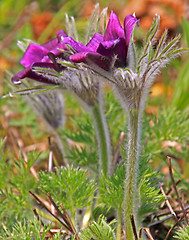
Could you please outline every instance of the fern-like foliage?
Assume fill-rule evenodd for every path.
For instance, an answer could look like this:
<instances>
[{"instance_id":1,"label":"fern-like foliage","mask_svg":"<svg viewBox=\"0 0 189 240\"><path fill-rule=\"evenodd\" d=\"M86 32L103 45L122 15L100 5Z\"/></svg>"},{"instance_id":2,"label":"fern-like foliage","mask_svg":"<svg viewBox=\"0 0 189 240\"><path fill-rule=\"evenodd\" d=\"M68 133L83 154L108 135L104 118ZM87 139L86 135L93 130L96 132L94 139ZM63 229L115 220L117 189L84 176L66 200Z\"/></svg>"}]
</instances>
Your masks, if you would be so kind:
<instances>
[{"instance_id":1,"label":"fern-like foliage","mask_svg":"<svg viewBox=\"0 0 189 240\"><path fill-rule=\"evenodd\" d=\"M180 35L177 36L172 40L167 43L167 30L164 32L155 50L153 49L153 45L156 40L156 37L160 22L160 18L157 14L154 19L154 21L151 27L146 36L144 47L140 58L137 65L137 70L140 74L142 80L141 82L142 84L146 84L146 87L150 87L153 82L155 76L159 73L160 69L161 69L168 64L171 59L176 57L184 51L187 49L181 49L177 47L178 44L180 40Z\"/></svg>"},{"instance_id":2,"label":"fern-like foliage","mask_svg":"<svg viewBox=\"0 0 189 240\"><path fill-rule=\"evenodd\" d=\"M158 172L152 170L147 161L143 161L143 163L140 170L141 174L140 177L139 190L140 188L141 206L139 211L139 215L143 215L152 211L156 211L158 208L158 206L164 199L163 195L160 192L158 185L158 181L160 181L158 178Z\"/></svg>"},{"instance_id":3,"label":"fern-like foliage","mask_svg":"<svg viewBox=\"0 0 189 240\"><path fill-rule=\"evenodd\" d=\"M105 204L103 204L101 203L94 207L92 214L94 220L97 221L99 217L99 216L103 215L104 216L108 219L109 217L112 218L112 213L116 212L114 211L116 210L112 207Z\"/></svg>"},{"instance_id":4,"label":"fern-like foliage","mask_svg":"<svg viewBox=\"0 0 189 240\"><path fill-rule=\"evenodd\" d=\"M94 193L96 188L95 186L95 182L87 177L87 172L80 169L71 167L66 168L57 168L56 173L50 172L39 172L39 177L40 181L39 188L42 192L47 193L49 192L52 197L55 201L63 204L66 210L70 210L73 218L77 209L85 207L91 205L92 201L92 197Z\"/></svg>"},{"instance_id":5,"label":"fern-like foliage","mask_svg":"<svg viewBox=\"0 0 189 240\"><path fill-rule=\"evenodd\" d=\"M143 215L149 212L154 211L157 209L159 203L163 201L164 197L160 193L158 185L158 173L152 170L147 161L143 159L143 161L140 167L139 185L141 200L141 206L139 212L140 215ZM126 168L124 164L119 164L115 172L112 177L104 176L100 177L99 194L100 202L109 206L113 207L119 211L123 209L124 194L125 176Z\"/></svg>"},{"instance_id":6,"label":"fern-like foliage","mask_svg":"<svg viewBox=\"0 0 189 240\"><path fill-rule=\"evenodd\" d=\"M163 142L169 140L169 141L173 141L176 143L181 144L182 150L184 150L186 145L186 143L189 139L189 120L187 111L179 111L175 109L163 109L157 116L153 116L149 117L145 116L146 120L144 126L144 136L148 138L147 144L145 146L145 152L147 153L151 153L151 155L153 155L161 152L165 150L163 147ZM166 151L172 152L174 148L167 148ZM149 126L149 123L151 119L151 126Z\"/></svg>"},{"instance_id":7,"label":"fern-like foliage","mask_svg":"<svg viewBox=\"0 0 189 240\"><path fill-rule=\"evenodd\" d=\"M15 240L20 239L29 240L33 239L38 240L43 240L47 239L46 236L49 231L51 227L50 225L44 226L42 228L41 222L35 219L34 220L30 220L28 221L24 220L23 222L16 222L11 230L8 230L4 224L3 229L0 239L8 239ZM60 233L58 233L51 238L52 240L56 240L60 239Z\"/></svg>"},{"instance_id":8,"label":"fern-like foliage","mask_svg":"<svg viewBox=\"0 0 189 240\"><path fill-rule=\"evenodd\" d=\"M94 129L92 126L92 122L88 115L86 113L85 115L86 117L81 120L73 120L72 118L73 123L73 127L72 131L68 129L62 131L63 134L68 138L69 138L75 142L77 142L87 144L94 144L94 138L95 140L94 133Z\"/></svg>"},{"instance_id":9,"label":"fern-like foliage","mask_svg":"<svg viewBox=\"0 0 189 240\"><path fill-rule=\"evenodd\" d=\"M120 211L123 207L124 192L124 188L125 182L124 184L125 176L125 172L126 170L125 165L121 164L119 164L113 176L110 177L102 175L101 179L100 177L99 193L100 201L106 205L114 207Z\"/></svg>"},{"instance_id":10,"label":"fern-like foliage","mask_svg":"<svg viewBox=\"0 0 189 240\"><path fill-rule=\"evenodd\" d=\"M97 164L98 160L98 156L97 151L95 151L92 149L91 148L89 152L86 147L80 149L76 148L75 149L71 149L69 154L66 158L70 160L70 162L77 166L84 167L86 167L96 173L98 170L98 166Z\"/></svg>"},{"instance_id":11,"label":"fern-like foliage","mask_svg":"<svg viewBox=\"0 0 189 240\"><path fill-rule=\"evenodd\" d=\"M0 178L0 222L4 222L8 228L14 221L24 219L22 218L29 219L33 216L32 210L32 206L30 204L30 200L29 196L28 191L34 189L37 181L31 176L30 172L30 168L33 164L39 155L35 153L28 155L28 160L27 164L22 158L16 161L9 161L7 164L7 159L5 154L3 152L3 141L0 142L1 147L0 152L0 173L1 171Z\"/></svg>"},{"instance_id":12,"label":"fern-like foliage","mask_svg":"<svg viewBox=\"0 0 189 240\"><path fill-rule=\"evenodd\" d=\"M189 240L189 226L185 227L179 229L174 237L175 239L184 240Z\"/></svg>"},{"instance_id":13,"label":"fern-like foliage","mask_svg":"<svg viewBox=\"0 0 189 240\"><path fill-rule=\"evenodd\" d=\"M108 224L104 216L102 215L101 215L98 220L98 222L94 222L90 224L88 228L82 230L82 233L79 235L80 239L85 240L92 240L90 239L99 240L116 240L114 230L115 220L114 220Z\"/></svg>"},{"instance_id":14,"label":"fern-like foliage","mask_svg":"<svg viewBox=\"0 0 189 240\"><path fill-rule=\"evenodd\" d=\"M70 160L68 161L75 166L86 167L96 173L98 170L97 171L98 165L98 156L97 147L95 139L95 135L91 117L88 114L84 113L81 115L83 116L78 119L78 117L74 119L70 117L70 119L72 123L72 129L60 129L59 132L62 138L67 138L71 140L75 143L75 147L68 150L66 158ZM76 146L78 145L79 147Z\"/></svg>"}]
</instances>

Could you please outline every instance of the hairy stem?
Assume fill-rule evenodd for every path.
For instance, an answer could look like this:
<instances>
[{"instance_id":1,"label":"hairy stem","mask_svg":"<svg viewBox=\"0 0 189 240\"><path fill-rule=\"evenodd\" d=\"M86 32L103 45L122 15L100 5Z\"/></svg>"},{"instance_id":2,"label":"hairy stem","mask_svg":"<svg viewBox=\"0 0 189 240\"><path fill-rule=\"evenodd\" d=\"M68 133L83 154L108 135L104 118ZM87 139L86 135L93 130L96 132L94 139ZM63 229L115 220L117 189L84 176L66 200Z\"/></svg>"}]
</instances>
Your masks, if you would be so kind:
<instances>
[{"instance_id":1,"label":"hairy stem","mask_svg":"<svg viewBox=\"0 0 189 240\"><path fill-rule=\"evenodd\" d=\"M122 225L122 209L118 209L117 218L117 229L116 240L121 240Z\"/></svg>"},{"instance_id":2,"label":"hairy stem","mask_svg":"<svg viewBox=\"0 0 189 240\"><path fill-rule=\"evenodd\" d=\"M111 171L111 140L110 142L109 132L102 105L100 100L98 104L97 102L92 108L92 115L94 123L95 130L98 147L99 157L99 174L101 174L101 169L105 175L110 175Z\"/></svg>"},{"instance_id":3,"label":"hairy stem","mask_svg":"<svg viewBox=\"0 0 189 240\"><path fill-rule=\"evenodd\" d=\"M70 193L70 203L71 207L70 210L71 220L74 227L76 227L76 220L75 222L76 216L76 210L74 204L73 198L73 194Z\"/></svg>"},{"instance_id":4,"label":"hairy stem","mask_svg":"<svg viewBox=\"0 0 189 240\"><path fill-rule=\"evenodd\" d=\"M138 164L139 152L140 130L140 126L139 113L138 109L133 109L129 111L128 118L129 116L128 128L129 132L128 137L128 143L127 150L128 150L126 166L127 166L126 171L125 193L124 196L124 207L125 226L126 240L133 240L134 238L133 232L131 224L130 216L131 212L133 214L136 221L137 223L137 208L138 210L137 202L137 198L139 197L137 193L137 184Z\"/></svg>"}]
</instances>

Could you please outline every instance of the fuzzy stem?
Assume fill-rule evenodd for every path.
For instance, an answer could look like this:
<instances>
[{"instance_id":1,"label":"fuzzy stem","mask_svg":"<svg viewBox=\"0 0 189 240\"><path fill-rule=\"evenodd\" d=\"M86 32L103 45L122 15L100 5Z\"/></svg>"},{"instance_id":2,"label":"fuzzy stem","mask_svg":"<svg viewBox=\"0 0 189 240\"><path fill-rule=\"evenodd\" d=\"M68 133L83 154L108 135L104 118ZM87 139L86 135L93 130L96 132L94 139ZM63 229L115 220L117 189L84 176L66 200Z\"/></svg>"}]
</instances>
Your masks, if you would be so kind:
<instances>
[{"instance_id":1,"label":"fuzzy stem","mask_svg":"<svg viewBox=\"0 0 189 240\"><path fill-rule=\"evenodd\" d=\"M111 144L107 123L104 114L101 101L99 101L99 103L94 104L92 108L92 116L93 118L96 135L97 142L98 146L99 158L99 174L101 174L101 169L105 175L110 175L111 168L110 163L111 165Z\"/></svg>"},{"instance_id":2,"label":"fuzzy stem","mask_svg":"<svg viewBox=\"0 0 189 240\"><path fill-rule=\"evenodd\" d=\"M116 240L121 240L121 236L122 226L122 209L118 209L117 218L117 229Z\"/></svg>"},{"instance_id":3,"label":"fuzzy stem","mask_svg":"<svg viewBox=\"0 0 189 240\"><path fill-rule=\"evenodd\" d=\"M133 214L136 221L138 224L137 217L137 210L138 206L136 206L137 202L137 184L138 164L139 152L140 130L140 126L139 113L138 109L132 109L129 111L128 118L128 128L129 132L128 139L128 144L127 151L128 149L127 161L126 166L127 164L126 173L125 192L124 197L125 211L124 215L125 219L125 226L126 240L133 240L134 238L133 232L131 224L130 216L131 212Z\"/></svg>"},{"instance_id":4,"label":"fuzzy stem","mask_svg":"<svg viewBox=\"0 0 189 240\"><path fill-rule=\"evenodd\" d=\"M76 224L75 218L76 220L76 210L74 206L73 196L74 195L70 194L70 203L71 207L70 210L71 220L74 227L76 227L75 222Z\"/></svg>"}]
</instances>

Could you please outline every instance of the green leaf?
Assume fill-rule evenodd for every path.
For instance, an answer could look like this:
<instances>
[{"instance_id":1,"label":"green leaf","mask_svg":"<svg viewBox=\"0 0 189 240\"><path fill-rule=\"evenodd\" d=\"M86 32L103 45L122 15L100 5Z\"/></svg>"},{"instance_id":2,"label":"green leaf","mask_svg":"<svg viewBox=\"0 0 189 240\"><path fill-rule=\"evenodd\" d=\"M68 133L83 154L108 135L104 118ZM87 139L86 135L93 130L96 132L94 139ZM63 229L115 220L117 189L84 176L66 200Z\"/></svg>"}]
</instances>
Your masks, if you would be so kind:
<instances>
[{"instance_id":1,"label":"green leaf","mask_svg":"<svg viewBox=\"0 0 189 240\"><path fill-rule=\"evenodd\" d=\"M74 141L79 143L83 143L91 145L93 145L95 141L94 132L94 128L92 127L92 123L90 118L88 117L84 119L82 120L84 121L72 119L74 125L72 130L67 129L62 131L63 134L68 138Z\"/></svg>"},{"instance_id":2,"label":"green leaf","mask_svg":"<svg viewBox=\"0 0 189 240\"><path fill-rule=\"evenodd\" d=\"M143 160L143 166L144 167L140 166L140 170L141 174L140 177L140 181L139 185L141 206L139 210L139 215L141 215L141 216L152 211L154 211L158 209L158 206L164 199L163 195L161 194L159 189L158 182L160 181L158 178L158 172L155 172L150 166L149 168L149 163Z\"/></svg>"},{"instance_id":3,"label":"green leaf","mask_svg":"<svg viewBox=\"0 0 189 240\"><path fill-rule=\"evenodd\" d=\"M66 28L68 36L72 37L74 40L78 42L79 40L79 38L76 25L75 20L75 19L72 15L70 18L66 12L65 16Z\"/></svg>"},{"instance_id":4,"label":"green leaf","mask_svg":"<svg viewBox=\"0 0 189 240\"><path fill-rule=\"evenodd\" d=\"M70 159L73 164L77 166L84 167L86 167L96 173L98 172L98 156L97 151L95 151L91 148L87 149L86 147L79 148L81 149L76 148L72 150L70 150L69 155L66 156L66 158Z\"/></svg>"},{"instance_id":5,"label":"green leaf","mask_svg":"<svg viewBox=\"0 0 189 240\"><path fill-rule=\"evenodd\" d=\"M5 225L3 225L2 237L6 237L2 239L10 239L15 240L20 239L29 240L33 239L38 240L44 240L46 239L46 235L50 229L51 227L50 225L44 226L41 225L41 222L36 219L27 221L25 219L21 222L17 221L13 226L11 230L7 229ZM52 239L53 240L57 239L56 235L54 235ZM42 233L41 235L41 231L43 231ZM59 235L58 233L57 235Z\"/></svg>"},{"instance_id":6,"label":"green leaf","mask_svg":"<svg viewBox=\"0 0 189 240\"><path fill-rule=\"evenodd\" d=\"M87 43L89 42L91 37L93 36L97 29L97 26L99 14L99 4L98 2L95 6L94 10L91 16L90 23L89 21L89 26L86 34L86 38L85 42Z\"/></svg>"},{"instance_id":7,"label":"green leaf","mask_svg":"<svg viewBox=\"0 0 189 240\"><path fill-rule=\"evenodd\" d=\"M189 240L189 226L184 227L180 228L179 229L174 237L175 239L184 240Z\"/></svg>"},{"instance_id":8,"label":"green leaf","mask_svg":"<svg viewBox=\"0 0 189 240\"><path fill-rule=\"evenodd\" d=\"M31 175L29 171L31 167L40 154L36 154L32 153L34 154L27 155L27 160L28 158L27 165L21 157L19 160L13 161L7 160L7 158L3 156L0 160L0 170L1 174L0 179L0 213L1 211L0 218L0 222L3 221L8 228L14 223L15 219L19 220L26 219L31 219L33 215L32 208L30 204L30 198L28 192L29 190L33 190L36 186L37 182Z\"/></svg>"},{"instance_id":9,"label":"green leaf","mask_svg":"<svg viewBox=\"0 0 189 240\"><path fill-rule=\"evenodd\" d=\"M116 209L120 210L123 208L124 192L124 188L125 184L124 179L125 181L125 176L126 168L124 164L119 164L114 174L110 177L106 176L103 174L102 175L100 178L99 192L99 196L100 202L101 202L109 206L115 207Z\"/></svg>"},{"instance_id":10,"label":"green leaf","mask_svg":"<svg viewBox=\"0 0 189 240\"><path fill-rule=\"evenodd\" d=\"M144 138L148 138L147 144L145 146L145 153L148 154L150 153L153 157L158 154L160 158L160 153L166 151L167 154L171 154L174 148L170 147L166 149L161 145L165 141L172 141L176 143L181 144L182 149L184 149L189 138L189 123L188 112L186 111L180 111L174 108L168 107L170 108L165 108L160 110L158 116L154 116L148 117L150 116L145 115L144 128ZM149 126L149 122L151 122L152 126ZM177 153L177 155L182 153Z\"/></svg>"},{"instance_id":11,"label":"green leaf","mask_svg":"<svg viewBox=\"0 0 189 240\"><path fill-rule=\"evenodd\" d=\"M102 215L101 215L98 220L98 222L94 222L91 224L90 224L88 228L82 230L81 234L78 236L83 240L89 240L93 239L98 240L115 240L114 226L116 222L114 220L108 224L106 221L105 217Z\"/></svg>"},{"instance_id":12,"label":"green leaf","mask_svg":"<svg viewBox=\"0 0 189 240\"><path fill-rule=\"evenodd\" d=\"M28 88L21 89L11 92L10 93L3 96L4 98L6 97L10 97L11 95L11 97L15 95L22 95L37 94L42 93L47 91L52 90L58 87L58 86L41 85L40 85L37 86Z\"/></svg>"},{"instance_id":13,"label":"green leaf","mask_svg":"<svg viewBox=\"0 0 189 240\"><path fill-rule=\"evenodd\" d=\"M144 49L144 53L142 54L146 54L146 52L149 46L150 42L152 42L154 38L155 37L158 30L159 25L160 21L160 16L156 14L154 19L153 23L150 28L146 35L144 46L145 46Z\"/></svg>"},{"instance_id":14,"label":"green leaf","mask_svg":"<svg viewBox=\"0 0 189 240\"><path fill-rule=\"evenodd\" d=\"M157 58L159 54L160 51L161 53L161 50L163 47L167 38L167 36L168 30L166 29L161 37L161 39L160 39L157 47L155 53L154 58Z\"/></svg>"},{"instance_id":15,"label":"green leaf","mask_svg":"<svg viewBox=\"0 0 189 240\"><path fill-rule=\"evenodd\" d=\"M98 20L97 28L97 32L102 32L103 36L104 34L106 29L106 25L107 13L108 8L107 7L103 9ZM101 24L100 25L101 21L103 26L102 30L100 30Z\"/></svg>"},{"instance_id":16,"label":"green leaf","mask_svg":"<svg viewBox=\"0 0 189 240\"><path fill-rule=\"evenodd\" d=\"M179 34L177 37L176 37L167 45L165 47L161 52L159 55L160 58L163 54L164 54L168 52L168 54L171 49L172 51L173 46L175 46L179 41L181 37Z\"/></svg>"},{"instance_id":17,"label":"green leaf","mask_svg":"<svg viewBox=\"0 0 189 240\"><path fill-rule=\"evenodd\" d=\"M63 203L65 209L70 210L72 214L75 213L76 209L85 207L91 205L92 201L92 197L96 189L96 185L93 180L90 180L87 176L87 172L80 169L75 168L71 167L65 168L57 168L56 173L50 172L39 172L39 177L40 181L39 188L42 192L47 193L49 192L52 197L56 202Z\"/></svg>"}]
</instances>

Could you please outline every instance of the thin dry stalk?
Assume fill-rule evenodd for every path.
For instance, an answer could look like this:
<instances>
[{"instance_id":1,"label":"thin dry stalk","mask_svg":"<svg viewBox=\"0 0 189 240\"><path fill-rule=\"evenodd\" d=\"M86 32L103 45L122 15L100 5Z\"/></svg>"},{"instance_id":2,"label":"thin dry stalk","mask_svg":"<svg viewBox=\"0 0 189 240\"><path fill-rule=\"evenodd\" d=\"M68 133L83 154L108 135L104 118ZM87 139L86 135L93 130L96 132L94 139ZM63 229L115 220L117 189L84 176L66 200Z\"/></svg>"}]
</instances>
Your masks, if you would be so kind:
<instances>
[{"instance_id":1,"label":"thin dry stalk","mask_svg":"<svg viewBox=\"0 0 189 240\"><path fill-rule=\"evenodd\" d=\"M66 216L65 213L62 214L58 207L53 200L50 195L50 193L47 193L47 195L49 199L49 200L54 207L59 216L63 219L66 224L68 230L73 234L75 234L74 230L76 229L73 230L72 225L71 226L70 222L67 217L68 213Z\"/></svg>"},{"instance_id":2,"label":"thin dry stalk","mask_svg":"<svg viewBox=\"0 0 189 240\"><path fill-rule=\"evenodd\" d=\"M13 27L11 31L9 31L7 35L4 38L0 45L0 50L4 49L5 48L10 46L16 34L21 27L30 20L32 16L36 11L38 9L38 5L37 1L32 1L32 3L31 4L26 6L19 16L18 19Z\"/></svg>"},{"instance_id":3,"label":"thin dry stalk","mask_svg":"<svg viewBox=\"0 0 189 240\"><path fill-rule=\"evenodd\" d=\"M35 217L36 215L37 220L41 222L42 227L44 227L45 226L43 222L40 218L35 208L33 210Z\"/></svg>"},{"instance_id":4,"label":"thin dry stalk","mask_svg":"<svg viewBox=\"0 0 189 240\"><path fill-rule=\"evenodd\" d=\"M47 193L47 197L48 195L49 200L54 207L58 214L65 222L67 226L67 229L75 236L77 240L80 240L78 236L74 226L69 216L62 203L60 203L60 205L61 209L62 207L63 213L61 213L58 207L53 200L50 195L50 193Z\"/></svg>"},{"instance_id":5,"label":"thin dry stalk","mask_svg":"<svg viewBox=\"0 0 189 240\"><path fill-rule=\"evenodd\" d=\"M149 224L148 227L151 227L161 223L170 219L173 218L173 215L169 215L171 216L168 216L162 219L155 222ZM157 218L170 214L170 211L162 214L158 214L160 215L156 216ZM181 213L182 213L182 209L181 211L175 211L175 212L177 215ZM189 206L188 206L184 208L186 212L189 208ZM183 217L182 218L183 220ZM180 222L180 219L179 220Z\"/></svg>"},{"instance_id":6,"label":"thin dry stalk","mask_svg":"<svg viewBox=\"0 0 189 240\"><path fill-rule=\"evenodd\" d=\"M167 240L171 232L177 225L177 223L175 223L169 230L164 240ZM179 221L180 222L184 219L182 218L180 218Z\"/></svg>"},{"instance_id":7,"label":"thin dry stalk","mask_svg":"<svg viewBox=\"0 0 189 240\"><path fill-rule=\"evenodd\" d=\"M59 222L60 222L61 226L62 224L64 228L69 230L70 231L67 225L60 219L58 218L60 217L58 217L49 210L46 206L35 194L30 191L29 192L32 196L33 197L40 203L40 205L44 207L47 212L51 215Z\"/></svg>"},{"instance_id":8,"label":"thin dry stalk","mask_svg":"<svg viewBox=\"0 0 189 240\"><path fill-rule=\"evenodd\" d=\"M166 195L169 195L172 191L174 188L173 183L170 188L167 192ZM176 185L177 186L181 181L181 179L180 179L175 183Z\"/></svg>"},{"instance_id":9,"label":"thin dry stalk","mask_svg":"<svg viewBox=\"0 0 189 240\"><path fill-rule=\"evenodd\" d=\"M133 232L135 239L136 240L138 240L138 234L137 236L136 226L133 214L130 214L131 223L133 231Z\"/></svg>"},{"instance_id":10,"label":"thin dry stalk","mask_svg":"<svg viewBox=\"0 0 189 240\"><path fill-rule=\"evenodd\" d=\"M70 225L75 236L77 240L80 240L78 236L74 226L69 216L62 203L60 203L60 207L62 208L63 212L66 217L66 218L68 221Z\"/></svg>"},{"instance_id":11,"label":"thin dry stalk","mask_svg":"<svg viewBox=\"0 0 189 240\"><path fill-rule=\"evenodd\" d=\"M149 238L150 240L154 240L154 239L151 234L150 231L150 229L146 227L142 227L140 230L139 235L139 240L142 236L142 230L144 230Z\"/></svg>"},{"instance_id":12,"label":"thin dry stalk","mask_svg":"<svg viewBox=\"0 0 189 240\"><path fill-rule=\"evenodd\" d=\"M34 215L36 216L37 220L41 222L42 227L46 226L45 225L41 219L40 218L36 210L37 209L33 209ZM50 237L53 237L53 232L52 234L51 230L49 230L48 233Z\"/></svg>"},{"instance_id":13,"label":"thin dry stalk","mask_svg":"<svg viewBox=\"0 0 189 240\"><path fill-rule=\"evenodd\" d=\"M172 174L172 169L171 158L169 157L167 157L169 167L169 171L170 175L173 185L173 187L177 196L177 199L179 203L183 213L183 215L188 226L189 222L186 214L186 212L183 205L178 193L175 181L174 182L173 172Z\"/></svg>"},{"instance_id":14,"label":"thin dry stalk","mask_svg":"<svg viewBox=\"0 0 189 240\"><path fill-rule=\"evenodd\" d=\"M159 181L159 186L162 193L165 198L165 203L166 201L167 206L169 209L173 217L177 223L178 224L181 226L180 222L179 222L175 212L174 211L170 204L166 195L164 191L161 183Z\"/></svg>"}]
</instances>

